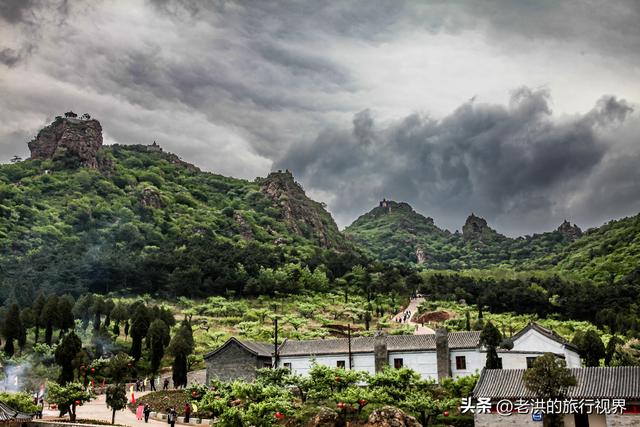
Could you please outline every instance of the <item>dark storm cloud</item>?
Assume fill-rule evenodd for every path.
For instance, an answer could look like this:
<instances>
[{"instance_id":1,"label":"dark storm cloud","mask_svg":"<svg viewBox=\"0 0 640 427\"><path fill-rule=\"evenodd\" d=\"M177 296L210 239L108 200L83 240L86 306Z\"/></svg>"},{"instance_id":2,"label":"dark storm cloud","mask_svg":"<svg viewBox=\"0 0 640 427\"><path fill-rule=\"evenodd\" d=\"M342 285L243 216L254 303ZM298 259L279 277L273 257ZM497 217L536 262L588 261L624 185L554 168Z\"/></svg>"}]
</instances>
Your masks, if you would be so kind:
<instances>
[{"instance_id":1,"label":"dark storm cloud","mask_svg":"<svg viewBox=\"0 0 640 427\"><path fill-rule=\"evenodd\" d=\"M550 53L560 59L576 52L594 58L593 63L608 65L606 82L576 74L577 88L598 87L597 94L588 93L588 105L571 106L570 111L586 111L602 93L610 93L608 81L630 81L640 65L640 13L637 1L616 0L603 5L589 0L558 2L379 1L357 0L346 2L169 0L90 2L11 0L0 2L0 111L5 119L0 125L0 156L5 159L18 152L24 155L26 139L63 110L87 111L101 120L108 141L126 143L157 142L207 170L249 178L266 173L272 166L293 168L310 192L327 201L343 226L384 196L405 200L450 228L457 228L470 210L484 215L506 231L545 229L566 214L590 223L629 212L638 186L624 176L638 177L631 166L639 151L630 128L630 106L614 97L604 98L589 112L571 118L554 115L546 91L525 89L515 92L509 105L466 103L445 117L441 115L486 85L473 69L443 80L440 67L465 56L453 47L481 42L491 46L486 62L503 53L505 70L532 51ZM457 85L474 84L449 104L424 88L419 80L437 79L444 92L456 92ZM442 52L415 49L427 40L439 44L424 35L443 35L446 57L437 56ZM546 75L536 80L503 83L505 91L517 85L546 85ZM594 186L612 185L611 191L584 191L587 182ZM425 98L409 104L402 97L416 93ZM464 35L464 43L448 45L450 37ZM382 55L398 62L379 63L374 60ZM407 114L422 108L432 114ZM399 103L388 99L401 92ZM415 69L406 75L392 71Z\"/></svg>"},{"instance_id":2,"label":"dark storm cloud","mask_svg":"<svg viewBox=\"0 0 640 427\"><path fill-rule=\"evenodd\" d=\"M384 197L408 202L424 214L433 216L443 225L453 229L459 228L471 211L485 216L507 232L540 230L552 218L560 221L565 216L587 218L580 210L567 205L561 194L580 191L585 180L594 174L606 155L616 152L619 147L607 141L604 135L627 119L633 108L624 101L611 97L603 97L592 110L582 116L559 118L553 117L550 107L549 93L522 88L513 92L509 106L466 103L440 121L414 114L377 131L369 110L359 113L354 117L352 130L325 131L313 142L293 148L277 163L278 167L292 169L308 189L335 193L329 207L340 216L351 218L362 211L362 206L372 207L377 199ZM626 177L615 174L616 179L606 183L613 189L622 186L632 186L633 196L627 203L633 203L640 198L640 188L631 176ZM640 151L636 141L636 146L630 155L637 156ZM616 200L619 208L623 200Z\"/></svg>"}]
</instances>

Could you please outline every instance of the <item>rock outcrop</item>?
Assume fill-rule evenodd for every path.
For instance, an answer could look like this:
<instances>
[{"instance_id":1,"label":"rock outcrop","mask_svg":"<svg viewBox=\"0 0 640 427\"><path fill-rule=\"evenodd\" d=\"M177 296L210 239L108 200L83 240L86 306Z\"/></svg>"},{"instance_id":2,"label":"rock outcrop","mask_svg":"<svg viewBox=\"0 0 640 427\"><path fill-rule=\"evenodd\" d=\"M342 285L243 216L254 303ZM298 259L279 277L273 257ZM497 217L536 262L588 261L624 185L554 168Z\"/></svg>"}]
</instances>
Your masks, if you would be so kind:
<instances>
[{"instance_id":1,"label":"rock outcrop","mask_svg":"<svg viewBox=\"0 0 640 427\"><path fill-rule=\"evenodd\" d=\"M325 209L323 205L308 198L300 185L295 181L291 171L281 171L273 172L263 179L258 179L262 192L275 202L281 208L284 222L292 232L315 241L322 247L340 248L344 246L345 240L331 216Z\"/></svg>"},{"instance_id":2,"label":"rock outcrop","mask_svg":"<svg viewBox=\"0 0 640 427\"><path fill-rule=\"evenodd\" d=\"M462 235L465 240L473 240L482 242L486 242L494 240L504 239L505 237L495 231L495 230L488 226L487 222L484 218L476 216L472 213L467 219L462 229Z\"/></svg>"},{"instance_id":3,"label":"rock outcrop","mask_svg":"<svg viewBox=\"0 0 640 427\"><path fill-rule=\"evenodd\" d=\"M57 117L54 122L40 130L35 138L28 143L32 159L46 159L69 158L78 161L81 166L97 169L99 165L96 155L103 143L102 128L98 120L92 119L79 119L75 117Z\"/></svg>"},{"instance_id":4,"label":"rock outcrop","mask_svg":"<svg viewBox=\"0 0 640 427\"><path fill-rule=\"evenodd\" d=\"M382 407L384 408L376 410L371 413L365 426L368 427L423 427L416 419L397 408L389 406Z\"/></svg>"},{"instance_id":5,"label":"rock outcrop","mask_svg":"<svg viewBox=\"0 0 640 427\"><path fill-rule=\"evenodd\" d=\"M567 239L572 241L577 239L583 235L582 230L575 224L572 225L569 221L565 220L556 230L561 234Z\"/></svg>"}]
</instances>

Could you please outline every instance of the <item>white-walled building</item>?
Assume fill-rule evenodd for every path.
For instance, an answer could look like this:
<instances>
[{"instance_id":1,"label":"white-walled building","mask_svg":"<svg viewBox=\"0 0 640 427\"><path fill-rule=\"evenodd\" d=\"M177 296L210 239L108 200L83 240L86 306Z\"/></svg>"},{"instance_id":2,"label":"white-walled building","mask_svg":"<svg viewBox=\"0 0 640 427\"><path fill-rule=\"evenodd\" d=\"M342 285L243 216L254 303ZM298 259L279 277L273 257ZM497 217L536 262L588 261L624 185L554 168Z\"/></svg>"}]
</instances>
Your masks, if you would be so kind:
<instances>
[{"instance_id":1,"label":"white-walled building","mask_svg":"<svg viewBox=\"0 0 640 427\"><path fill-rule=\"evenodd\" d=\"M413 369L424 378L438 380L450 376L463 376L481 372L486 363L486 350L480 346L480 331L450 332L440 328L436 334L422 335L390 335L378 334L374 337L364 337L310 340L287 340L279 346L277 357L271 352L273 366L287 368L296 373L307 375L314 362L328 366L367 371L372 374L380 370L385 364L396 368L405 367ZM513 346L511 350L497 350L504 369L525 369L531 366L535 358L549 352L565 360L569 368L581 368L581 362L576 348L554 332L537 324L532 323L512 337ZM224 366L228 361L224 360L226 352L214 351L205 356L207 366ZM225 348L234 343L243 343L233 338L219 348ZM220 376L212 370L207 374L207 378ZM239 349L256 347L252 346L237 345ZM263 343L265 348L270 348L268 343Z\"/></svg>"}]
</instances>

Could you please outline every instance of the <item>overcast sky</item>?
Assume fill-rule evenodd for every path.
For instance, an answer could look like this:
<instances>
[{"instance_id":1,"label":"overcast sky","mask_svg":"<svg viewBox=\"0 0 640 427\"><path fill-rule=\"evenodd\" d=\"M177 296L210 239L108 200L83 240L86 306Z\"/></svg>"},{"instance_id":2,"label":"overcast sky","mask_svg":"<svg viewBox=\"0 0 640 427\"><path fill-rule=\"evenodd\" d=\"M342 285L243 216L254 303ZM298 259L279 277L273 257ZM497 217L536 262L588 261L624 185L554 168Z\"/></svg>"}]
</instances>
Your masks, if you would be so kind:
<instances>
[{"instance_id":1,"label":"overcast sky","mask_svg":"<svg viewBox=\"0 0 640 427\"><path fill-rule=\"evenodd\" d=\"M513 236L554 229L565 217L585 228L640 211L640 2L626 1L359 1L236 2L224 1L70 1L2 0L0 8L0 158L5 163L13 154L29 157L26 142L57 115L69 110L89 113L102 122L106 143L158 143L205 170L250 179L280 168L290 168L311 197L325 202L342 228L383 198L404 201L448 230L460 229L469 212L485 217L494 228Z\"/></svg>"}]
</instances>

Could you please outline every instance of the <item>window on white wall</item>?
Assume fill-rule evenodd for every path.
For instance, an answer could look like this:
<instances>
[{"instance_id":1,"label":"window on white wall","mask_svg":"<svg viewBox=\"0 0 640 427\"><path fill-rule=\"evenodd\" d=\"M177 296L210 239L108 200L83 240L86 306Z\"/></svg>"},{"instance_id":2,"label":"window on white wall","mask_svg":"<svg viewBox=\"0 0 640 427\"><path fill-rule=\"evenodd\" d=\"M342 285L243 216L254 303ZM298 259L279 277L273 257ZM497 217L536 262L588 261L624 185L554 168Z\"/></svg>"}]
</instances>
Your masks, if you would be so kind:
<instances>
[{"instance_id":1,"label":"window on white wall","mask_svg":"<svg viewBox=\"0 0 640 427\"><path fill-rule=\"evenodd\" d=\"M529 369L533 368L534 363L537 358L538 357L527 357L526 359L526 363L527 369Z\"/></svg>"},{"instance_id":2,"label":"window on white wall","mask_svg":"<svg viewBox=\"0 0 640 427\"><path fill-rule=\"evenodd\" d=\"M395 369L399 369L403 367L403 359L401 358L394 358L393 360Z\"/></svg>"},{"instance_id":3,"label":"window on white wall","mask_svg":"<svg viewBox=\"0 0 640 427\"><path fill-rule=\"evenodd\" d=\"M459 370L466 370L466 357L464 356L456 356L456 369Z\"/></svg>"},{"instance_id":4,"label":"window on white wall","mask_svg":"<svg viewBox=\"0 0 640 427\"><path fill-rule=\"evenodd\" d=\"M336 362L336 366L339 368L343 368L344 370L345 366L345 361L343 360L339 360Z\"/></svg>"},{"instance_id":5,"label":"window on white wall","mask_svg":"<svg viewBox=\"0 0 640 427\"><path fill-rule=\"evenodd\" d=\"M283 365L286 370L287 368L290 372L292 368L291 363L285 362Z\"/></svg>"}]
</instances>

